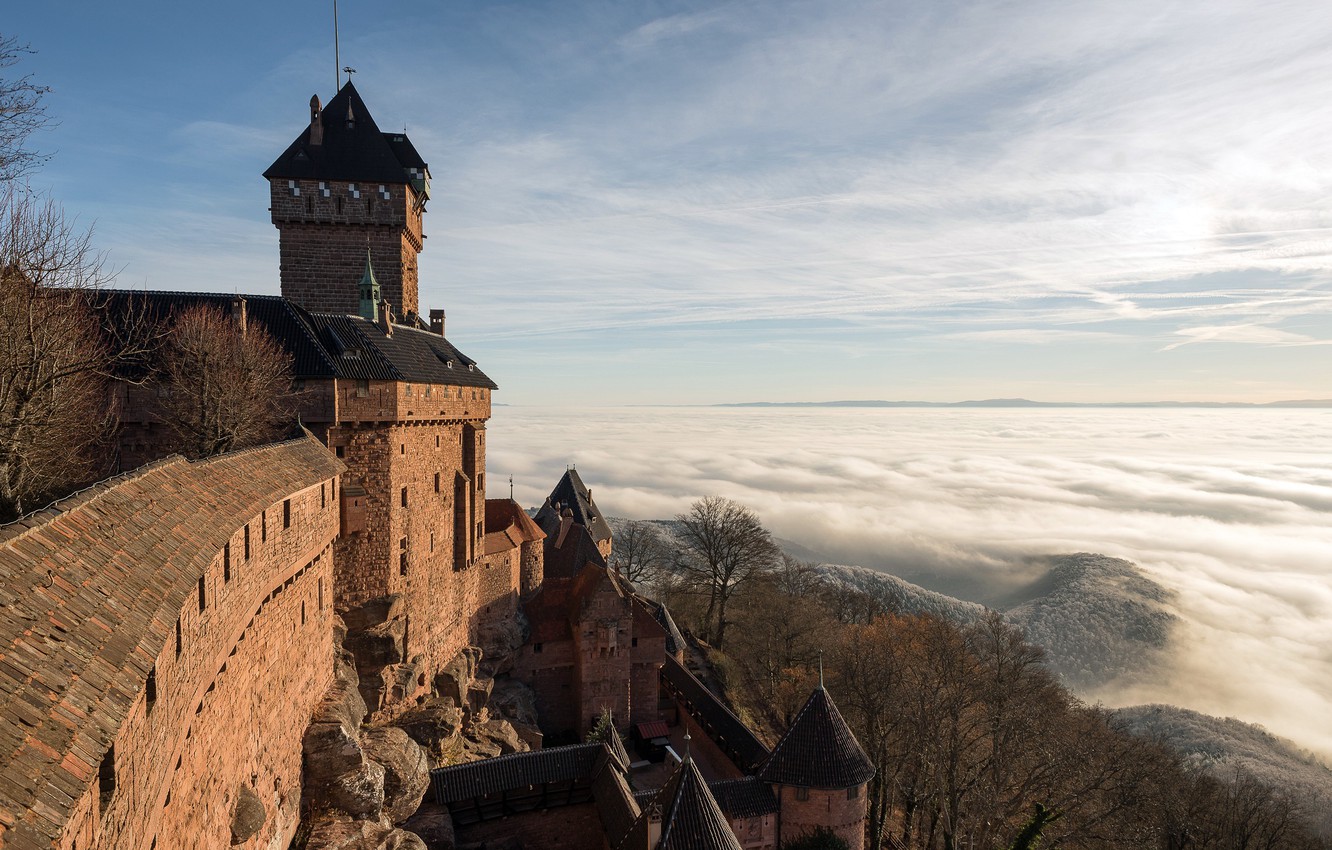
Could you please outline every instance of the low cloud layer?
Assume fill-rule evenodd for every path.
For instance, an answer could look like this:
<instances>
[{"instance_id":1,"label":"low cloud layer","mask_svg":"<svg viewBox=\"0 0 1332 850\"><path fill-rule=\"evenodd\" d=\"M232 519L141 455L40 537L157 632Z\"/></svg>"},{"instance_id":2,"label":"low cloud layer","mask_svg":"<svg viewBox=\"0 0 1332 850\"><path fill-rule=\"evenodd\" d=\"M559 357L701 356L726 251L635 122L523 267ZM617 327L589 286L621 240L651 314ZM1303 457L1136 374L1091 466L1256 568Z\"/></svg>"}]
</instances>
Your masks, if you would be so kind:
<instances>
[{"instance_id":1,"label":"low cloud layer","mask_svg":"<svg viewBox=\"0 0 1332 850\"><path fill-rule=\"evenodd\" d=\"M489 461L493 482L513 473L516 499L538 505L568 463L575 463L605 512L637 518L669 518L702 494L722 494L753 506L776 534L803 543L833 561L882 569L935 589L978 600L996 600L1037 575L1037 555L1087 551L1131 559L1178 594L1176 606L1182 621L1168 671L1129 690L1093 695L1113 705L1158 701L1249 720L1332 757L1332 588L1332 460L1314 448L1332 444L1332 413L1313 411L1126 410L1110 411L849 410L662 408L614 409L504 408L490 426Z\"/></svg>"}]
</instances>

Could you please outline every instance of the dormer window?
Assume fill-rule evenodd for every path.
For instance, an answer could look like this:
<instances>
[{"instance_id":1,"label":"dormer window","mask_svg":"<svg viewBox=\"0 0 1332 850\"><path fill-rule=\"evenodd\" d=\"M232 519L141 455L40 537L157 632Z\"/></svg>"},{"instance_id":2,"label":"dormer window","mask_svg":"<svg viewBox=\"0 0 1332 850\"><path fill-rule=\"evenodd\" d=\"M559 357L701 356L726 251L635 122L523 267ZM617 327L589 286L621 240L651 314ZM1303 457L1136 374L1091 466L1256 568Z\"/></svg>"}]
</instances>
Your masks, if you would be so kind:
<instances>
[{"instance_id":1,"label":"dormer window","mask_svg":"<svg viewBox=\"0 0 1332 850\"><path fill-rule=\"evenodd\" d=\"M348 184L348 189L351 197L355 199L360 199L360 191L358 187L355 183Z\"/></svg>"},{"instance_id":2,"label":"dormer window","mask_svg":"<svg viewBox=\"0 0 1332 850\"><path fill-rule=\"evenodd\" d=\"M288 187L291 197L300 196L300 188L296 180L288 180Z\"/></svg>"}]
</instances>

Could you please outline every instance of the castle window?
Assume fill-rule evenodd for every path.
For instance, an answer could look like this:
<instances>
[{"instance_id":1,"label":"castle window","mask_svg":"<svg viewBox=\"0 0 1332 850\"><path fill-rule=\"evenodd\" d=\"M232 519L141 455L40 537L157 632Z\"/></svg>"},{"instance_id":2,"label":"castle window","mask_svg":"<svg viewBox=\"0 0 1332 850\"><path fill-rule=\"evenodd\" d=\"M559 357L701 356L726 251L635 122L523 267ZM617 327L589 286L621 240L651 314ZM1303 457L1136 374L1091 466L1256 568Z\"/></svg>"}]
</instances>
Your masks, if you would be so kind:
<instances>
[{"instance_id":1,"label":"castle window","mask_svg":"<svg viewBox=\"0 0 1332 850\"><path fill-rule=\"evenodd\" d=\"M179 618L176 623L176 648L175 646L176 657L179 658L182 653L183 645L183 641L182 624Z\"/></svg>"},{"instance_id":2,"label":"castle window","mask_svg":"<svg viewBox=\"0 0 1332 850\"><path fill-rule=\"evenodd\" d=\"M355 395L358 397L367 397L369 394L369 379L357 379L355 387Z\"/></svg>"},{"instance_id":3,"label":"castle window","mask_svg":"<svg viewBox=\"0 0 1332 850\"><path fill-rule=\"evenodd\" d=\"M250 526L247 522L244 527L243 539L244 547L244 558L247 562L251 556L251 541Z\"/></svg>"},{"instance_id":4,"label":"castle window","mask_svg":"<svg viewBox=\"0 0 1332 850\"><path fill-rule=\"evenodd\" d=\"M322 181L318 183L320 192L323 197L331 197L331 192L326 183Z\"/></svg>"},{"instance_id":5,"label":"castle window","mask_svg":"<svg viewBox=\"0 0 1332 850\"><path fill-rule=\"evenodd\" d=\"M206 576L200 576L197 583L198 595L198 604L200 613L205 611L207 602L206 599Z\"/></svg>"},{"instance_id":6,"label":"castle window","mask_svg":"<svg viewBox=\"0 0 1332 850\"><path fill-rule=\"evenodd\" d=\"M301 625L306 625L306 605L305 601L301 601Z\"/></svg>"},{"instance_id":7,"label":"castle window","mask_svg":"<svg viewBox=\"0 0 1332 850\"><path fill-rule=\"evenodd\" d=\"M401 488L400 497L400 502L402 507L407 507L408 503L408 488L404 486Z\"/></svg>"},{"instance_id":8,"label":"castle window","mask_svg":"<svg viewBox=\"0 0 1332 850\"><path fill-rule=\"evenodd\" d=\"M400 576L406 576L408 568L408 538L404 536L400 540Z\"/></svg>"},{"instance_id":9,"label":"castle window","mask_svg":"<svg viewBox=\"0 0 1332 850\"><path fill-rule=\"evenodd\" d=\"M407 398L413 398L413 391L412 386L409 382L404 385L404 393Z\"/></svg>"},{"instance_id":10,"label":"castle window","mask_svg":"<svg viewBox=\"0 0 1332 850\"><path fill-rule=\"evenodd\" d=\"M261 542L266 542L267 533L266 510L261 512Z\"/></svg>"},{"instance_id":11,"label":"castle window","mask_svg":"<svg viewBox=\"0 0 1332 850\"><path fill-rule=\"evenodd\" d=\"M336 210L340 215L343 211L343 200L342 196L338 196L336 200Z\"/></svg>"},{"instance_id":12,"label":"castle window","mask_svg":"<svg viewBox=\"0 0 1332 850\"><path fill-rule=\"evenodd\" d=\"M335 456L340 459L345 457L345 447L341 446L337 446L335 449Z\"/></svg>"},{"instance_id":13,"label":"castle window","mask_svg":"<svg viewBox=\"0 0 1332 850\"><path fill-rule=\"evenodd\" d=\"M542 653L543 649L543 643L533 643L533 653L538 654Z\"/></svg>"},{"instance_id":14,"label":"castle window","mask_svg":"<svg viewBox=\"0 0 1332 850\"><path fill-rule=\"evenodd\" d=\"M794 794L796 801L808 801L809 797L809 788L796 786Z\"/></svg>"},{"instance_id":15,"label":"castle window","mask_svg":"<svg viewBox=\"0 0 1332 850\"><path fill-rule=\"evenodd\" d=\"M306 196L306 214L313 214L313 196Z\"/></svg>"},{"instance_id":16,"label":"castle window","mask_svg":"<svg viewBox=\"0 0 1332 850\"><path fill-rule=\"evenodd\" d=\"M435 539L435 533L431 531L429 539L429 551L432 552L434 551Z\"/></svg>"},{"instance_id":17,"label":"castle window","mask_svg":"<svg viewBox=\"0 0 1332 850\"><path fill-rule=\"evenodd\" d=\"M431 398L432 394L432 385L430 384L425 385L424 398Z\"/></svg>"},{"instance_id":18,"label":"castle window","mask_svg":"<svg viewBox=\"0 0 1332 850\"><path fill-rule=\"evenodd\" d=\"M853 786L847 789L847 800L853 800L858 798L860 794L860 786Z\"/></svg>"},{"instance_id":19,"label":"castle window","mask_svg":"<svg viewBox=\"0 0 1332 850\"><path fill-rule=\"evenodd\" d=\"M229 582L231 575L230 541L224 544L223 557L223 570L224 582Z\"/></svg>"},{"instance_id":20,"label":"castle window","mask_svg":"<svg viewBox=\"0 0 1332 850\"><path fill-rule=\"evenodd\" d=\"M441 487L441 473L437 472L434 475L434 491L439 494Z\"/></svg>"},{"instance_id":21,"label":"castle window","mask_svg":"<svg viewBox=\"0 0 1332 850\"><path fill-rule=\"evenodd\" d=\"M356 199L360 199L360 192L358 186L354 183L349 183L348 188L349 192L352 198Z\"/></svg>"},{"instance_id":22,"label":"castle window","mask_svg":"<svg viewBox=\"0 0 1332 850\"><path fill-rule=\"evenodd\" d=\"M318 610L322 611L324 607L324 583L323 578L319 578L317 584L317 602Z\"/></svg>"},{"instance_id":23,"label":"castle window","mask_svg":"<svg viewBox=\"0 0 1332 850\"><path fill-rule=\"evenodd\" d=\"M638 639L637 637L633 637L632 639L631 637L631 647L637 647L638 645Z\"/></svg>"},{"instance_id":24,"label":"castle window","mask_svg":"<svg viewBox=\"0 0 1332 850\"><path fill-rule=\"evenodd\" d=\"M150 670L145 685L145 694L147 711L151 711L157 699L157 691L156 664Z\"/></svg>"},{"instance_id":25,"label":"castle window","mask_svg":"<svg viewBox=\"0 0 1332 850\"><path fill-rule=\"evenodd\" d=\"M291 524L291 499L286 499L283 503L283 529L290 528Z\"/></svg>"},{"instance_id":26,"label":"castle window","mask_svg":"<svg viewBox=\"0 0 1332 850\"><path fill-rule=\"evenodd\" d=\"M484 492L485 487L484 482L485 477L483 473L479 473L477 479L478 483L477 486L478 490Z\"/></svg>"},{"instance_id":27,"label":"castle window","mask_svg":"<svg viewBox=\"0 0 1332 850\"><path fill-rule=\"evenodd\" d=\"M113 743L101 761L98 771L99 805L104 814L107 809L116 789L115 747Z\"/></svg>"},{"instance_id":28,"label":"castle window","mask_svg":"<svg viewBox=\"0 0 1332 850\"><path fill-rule=\"evenodd\" d=\"M403 444L400 444L400 453L401 455L405 455L405 443L401 443Z\"/></svg>"},{"instance_id":29,"label":"castle window","mask_svg":"<svg viewBox=\"0 0 1332 850\"><path fill-rule=\"evenodd\" d=\"M296 197L300 196L300 190L299 186L295 180L288 180L288 186L289 192L291 196Z\"/></svg>"},{"instance_id":30,"label":"castle window","mask_svg":"<svg viewBox=\"0 0 1332 850\"><path fill-rule=\"evenodd\" d=\"M390 200L391 198L390 192L386 186L382 184L379 187L379 194L382 199L386 200Z\"/></svg>"},{"instance_id":31,"label":"castle window","mask_svg":"<svg viewBox=\"0 0 1332 850\"><path fill-rule=\"evenodd\" d=\"M440 436L436 434L435 439L435 446L437 449L440 448Z\"/></svg>"},{"instance_id":32,"label":"castle window","mask_svg":"<svg viewBox=\"0 0 1332 850\"><path fill-rule=\"evenodd\" d=\"M327 487L326 483L321 482L321 509L326 508L327 502ZM247 527L247 542L248 540L248 525Z\"/></svg>"}]
</instances>

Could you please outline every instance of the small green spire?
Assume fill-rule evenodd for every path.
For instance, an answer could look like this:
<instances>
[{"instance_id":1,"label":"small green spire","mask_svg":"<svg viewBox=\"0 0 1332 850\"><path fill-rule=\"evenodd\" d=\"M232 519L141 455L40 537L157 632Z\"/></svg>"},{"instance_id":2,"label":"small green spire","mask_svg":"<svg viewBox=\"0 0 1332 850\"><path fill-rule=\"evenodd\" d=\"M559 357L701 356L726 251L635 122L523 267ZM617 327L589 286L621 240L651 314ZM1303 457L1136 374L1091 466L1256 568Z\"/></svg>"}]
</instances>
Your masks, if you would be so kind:
<instances>
[{"instance_id":1,"label":"small green spire","mask_svg":"<svg viewBox=\"0 0 1332 850\"><path fill-rule=\"evenodd\" d=\"M380 286L375 278L372 266L369 248L367 246L367 252L365 269L359 285L360 304L359 313L361 317L373 322L378 321L378 307L381 295Z\"/></svg>"}]
</instances>

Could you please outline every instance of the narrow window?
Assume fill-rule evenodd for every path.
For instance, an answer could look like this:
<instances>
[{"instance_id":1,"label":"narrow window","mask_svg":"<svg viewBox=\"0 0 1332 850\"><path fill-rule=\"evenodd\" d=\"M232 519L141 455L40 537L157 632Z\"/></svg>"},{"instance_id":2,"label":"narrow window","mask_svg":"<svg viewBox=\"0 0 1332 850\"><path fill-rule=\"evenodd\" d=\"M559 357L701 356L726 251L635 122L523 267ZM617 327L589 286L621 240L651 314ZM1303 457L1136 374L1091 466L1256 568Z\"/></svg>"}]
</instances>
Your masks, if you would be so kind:
<instances>
[{"instance_id":1,"label":"narrow window","mask_svg":"<svg viewBox=\"0 0 1332 850\"><path fill-rule=\"evenodd\" d=\"M401 488L400 498L400 502L402 507L407 507L408 503L408 488L405 486Z\"/></svg>"},{"instance_id":2,"label":"narrow window","mask_svg":"<svg viewBox=\"0 0 1332 850\"><path fill-rule=\"evenodd\" d=\"M324 509L326 506L326 493L327 487L326 483L321 482L321 509Z\"/></svg>"},{"instance_id":3,"label":"narrow window","mask_svg":"<svg viewBox=\"0 0 1332 850\"><path fill-rule=\"evenodd\" d=\"M340 459L345 458L345 447L341 446L337 446L335 449L335 456Z\"/></svg>"},{"instance_id":4,"label":"narrow window","mask_svg":"<svg viewBox=\"0 0 1332 850\"><path fill-rule=\"evenodd\" d=\"M283 505L283 529L290 528L291 524L291 499L285 499Z\"/></svg>"},{"instance_id":5,"label":"narrow window","mask_svg":"<svg viewBox=\"0 0 1332 850\"><path fill-rule=\"evenodd\" d=\"M265 511L261 512L261 542L266 542L267 534L266 509Z\"/></svg>"},{"instance_id":6,"label":"narrow window","mask_svg":"<svg viewBox=\"0 0 1332 850\"><path fill-rule=\"evenodd\" d=\"M104 756L99 766L98 775L99 799L101 809L104 814L116 789L115 747L113 743Z\"/></svg>"},{"instance_id":7,"label":"narrow window","mask_svg":"<svg viewBox=\"0 0 1332 850\"><path fill-rule=\"evenodd\" d=\"M434 551L435 539L435 533L431 531L429 539L429 551L432 552Z\"/></svg>"},{"instance_id":8,"label":"narrow window","mask_svg":"<svg viewBox=\"0 0 1332 850\"><path fill-rule=\"evenodd\" d=\"M244 543L244 558L247 562L251 557L251 542L250 525L247 523L244 527L243 541Z\"/></svg>"},{"instance_id":9,"label":"narrow window","mask_svg":"<svg viewBox=\"0 0 1332 850\"><path fill-rule=\"evenodd\" d=\"M336 200L336 210L339 215L343 212L343 200L342 196L338 196Z\"/></svg>"},{"instance_id":10,"label":"narrow window","mask_svg":"<svg viewBox=\"0 0 1332 850\"><path fill-rule=\"evenodd\" d=\"M306 214L312 214L313 210L313 196L306 196Z\"/></svg>"},{"instance_id":11,"label":"narrow window","mask_svg":"<svg viewBox=\"0 0 1332 850\"><path fill-rule=\"evenodd\" d=\"M175 652L178 659L182 653L183 645L183 641L182 624L179 618L176 623L176 647Z\"/></svg>"},{"instance_id":12,"label":"narrow window","mask_svg":"<svg viewBox=\"0 0 1332 850\"><path fill-rule=\"evenodd\" d=\"M638 639L638 637L631 638L631 647L637 647L638 645Z\"/></svg>"},{"instance_id":13,"label":"narrow window","mask_svg":"<svg viewBox=\"0 0 1332 850\"><path fill-rule=\"evenodd\" d=\"M400 444L400 454L405 455L405 443L401 443L403 444Z\"/></svg>"},{"instance_id":14,"label":"narrow window","mask_svg":"<svg viewBox=\"0 0 1332 850\"><path fill-rule=\"evenodd\" d=\"M437 449L440 448L440 436L436 434L435 439L435 446Z\"/></svg>"},{"instance_id":15,"label":"narrow window","mask_svg":"<svg viewBox=\"0 0 1332 850\"><path fill-rule=\"evenodd\" d=\"M323 578L319 578L317 584L317 600L318 610L322 611L324 607L324 583Z\"/></svg>"},{"instance_id":16,"label":"narrow window","mask_svg":"<svg viewBox=\"0 0 1332 850\"><path fill-rule=\"evenodd\" d=\"M434 475L434 490L437 494L440 492L441 482L441 473L437 472Z\"/></svg>"},{"instance_id":17,"label":"narrow window","mask_svg":"<svg viewBox=\"0 0 1332 850\"><path fill-rule=\"evenodd\" d=\"M477 476L477 486L478 490L484 492L485 486L484 482L485 480L485 476L483 472Z\"/></svg>"},{"instance_id":18,"label":"narrow window","mask_svg":"<svg viewBox=\"0 0 1332 850\"><path fill-rule=\"evenodd\" d=\"M798 801L807 801L809 798L809 789L806 787L798 787L795 788L795 799Z\"/></svg>"},{"instance_id":19,"label":"narrow window","mask_svg":"<svg viewBox=\"0 0 1332 850\"><path fill-rule=\"evenodd\" d=\"M369 394L369 379L360 379L356 380L355 393L356 397L367 397Z\"/></svg>"},{"instance_id":20,"label":"narrow window","mask_svg":"<svg viewBox=\"0 0 1332 850\"><path fill-rule=\"evenodd\" d=\"M858 798L860 793L860 786L853 786L847 789L847 800L853 800Z\"/></svg>"},{"instance_id":21,"label":"narrow window","mask_svg":"<svg viewBox=\"0 0 1332 850\"><path fill-rule=\"evenodd\" d=\"M230 542L224 543L223 558L223 567L224 583L230 581L231 573ZM201 602L201 611L203 606Z\"/></svg>"},{"instance_id":22,"label":"narrow window","mask_svg":"<svg viewBox=\"0 0 1332 850\"><path fill-rule=\"evenodd\" d=\"M538 642L538 643L533 644L533 653L536 654L542 653L543 649L543 644Z\"/></svg>"},{"instance_id":23,"label":"narrow window","mask_svg":"<svg viewBox=\"0 0 1332 850\"><path fill-rule=\"evenodd\" d=\"M301 624L304 625L306 624L306 605L305 601L301 601Z\"/></svg>"},{"instance_id":24,"label":"narrow window","mask_svg":"<svg viewBox=\"0 0 1332 850\"><path fill-rule=\"evenodd\" d=\"M156 664L150 669L145 686L145 690L147 710L151 711L157 699L157 691Z\"/></svg>"},{"instance_id":25,"label":"narrow window","mask_svg":"<svg viewBox=\"0 0 1332 850\"><path fill-rule=\"evenodd\" d=\"M200 612L203 612L206 608L206 590L205 586L206 576L200 576L197 583L198 589L198 604Z\"/></svg>"},{"instance_id":26,"label":"narrow window","mask_svg":"<svg viewBox=\"0 0 1332 850\"><path fill-rule=\"evenodd\" d=\"M400 576L406 576L408 568L408 538L404 536L400 540Z\"/></svg>"}]
</instances>

